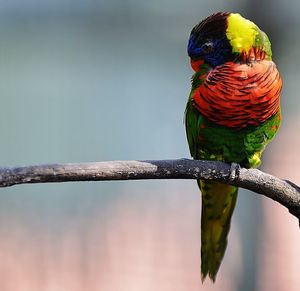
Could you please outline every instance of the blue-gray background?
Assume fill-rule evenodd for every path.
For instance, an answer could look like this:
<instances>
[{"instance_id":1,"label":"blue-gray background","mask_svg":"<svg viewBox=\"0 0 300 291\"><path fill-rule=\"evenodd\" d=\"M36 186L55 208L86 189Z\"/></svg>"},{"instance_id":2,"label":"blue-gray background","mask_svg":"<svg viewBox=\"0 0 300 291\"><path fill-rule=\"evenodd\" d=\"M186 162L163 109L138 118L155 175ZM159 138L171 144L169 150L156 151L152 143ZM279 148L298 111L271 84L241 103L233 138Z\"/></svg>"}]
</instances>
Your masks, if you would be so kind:
<instances>
[{"instance_id":1,"label":"blue-gray background","mask_svg":"<svg viewBox=\"0 0 300 291\"><path fill-rule=\"evenodd\" d=\"M214 12L221 11L239 12L257 23L270 37L273 47L274 59L280 68L285 84L282 98L284 119L282 131L290 131L288 124L298 120L300 70L299 15L300 4L296 1L185 1L89 0L1 1L0 6L0 97L1 166L25 165L42 163L142 159L159 159L189 157L183 123L183 113L190 87L191 71L186 53L186 44L191 28L200 20ZM214 290L209 283L201 287L199 274L200 200L194 181L140 181L136 182L75 183L19 186L0 190L0 240L1 290L200 290ZM262 290L264 285L260 282L260 242L263 230L262 198L241 190L229 243L229 248L219 274L218 285L225 290ZM279 155L269 153L266 159L278 159ZM282 146L288 151L289 144L282 141Z\"/></svg>"}]
</instances>

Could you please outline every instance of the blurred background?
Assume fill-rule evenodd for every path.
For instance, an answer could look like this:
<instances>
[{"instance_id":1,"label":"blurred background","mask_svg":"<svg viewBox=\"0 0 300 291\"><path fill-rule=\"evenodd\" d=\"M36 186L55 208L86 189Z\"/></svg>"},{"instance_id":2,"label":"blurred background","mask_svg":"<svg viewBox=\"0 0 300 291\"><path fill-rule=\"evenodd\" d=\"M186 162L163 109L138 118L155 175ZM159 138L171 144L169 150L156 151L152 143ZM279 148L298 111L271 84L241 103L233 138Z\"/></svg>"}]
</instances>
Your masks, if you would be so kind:
<instances>
[{"instance_id":1,"label":"blurred background","mask_svg":"<svg viewBox=\"0 0 300 291\"><path fill-rule=\"evenodd\" d=\"M283 123L279 134L264 155L263 170L300 184L299 159L300 140L299 133L300 30L299 1L272 1L242 0L238 1L168 0L139 1L135 0L43 0L0 0L0 121L1 143L0 166L10 166L46 163L141 159L160 159L189 157L183 122L183 114L190 87L191 70L186 52L186 44L191 29L199 21L214 12L221 11L238 12L254 21L267 32L272 42L274 58L281 72L284 82L282 97ZM297 221L282 206L268 199L241 189L233 219L228 248L215 285L206 280L202 286L200 278L200 197L195 181L162 181L96 182L14 186L0 190L0 291L27 291L104 290L108 291L139 290L189 291L200 290L300 290L300 234Z\"/></svg>"}]
</instances>

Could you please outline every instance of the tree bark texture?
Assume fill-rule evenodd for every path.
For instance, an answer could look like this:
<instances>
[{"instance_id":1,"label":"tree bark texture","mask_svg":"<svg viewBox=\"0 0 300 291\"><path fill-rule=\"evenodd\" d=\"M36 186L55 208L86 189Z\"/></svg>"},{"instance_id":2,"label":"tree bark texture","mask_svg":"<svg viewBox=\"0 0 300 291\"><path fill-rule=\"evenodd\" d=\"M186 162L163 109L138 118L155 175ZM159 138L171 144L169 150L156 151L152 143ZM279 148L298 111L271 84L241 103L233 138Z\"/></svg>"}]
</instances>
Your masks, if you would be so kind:
<instances>
[{"instance_id":1,"label":"tree bark texture","mask_svg":"<svg viewBox=\"0 0 300 291\"><path fill-rule=\"evenodd\" d=\"M289 211L300 220L300 188L292 182L280 179L257 169L250 169L242 168L236 163L231 164L215 161L208 161L184 159L178 159L174 160L156 160L134 161L117 161L82 163L52 164L6 168L0 168L0 187L6 187L19 184L36 183L64 182L75 181L96 181L119 180L161 179L197 179L212 180L241 187L266 196L278 202L289 209Z\"/></svg>"}]
</instances>

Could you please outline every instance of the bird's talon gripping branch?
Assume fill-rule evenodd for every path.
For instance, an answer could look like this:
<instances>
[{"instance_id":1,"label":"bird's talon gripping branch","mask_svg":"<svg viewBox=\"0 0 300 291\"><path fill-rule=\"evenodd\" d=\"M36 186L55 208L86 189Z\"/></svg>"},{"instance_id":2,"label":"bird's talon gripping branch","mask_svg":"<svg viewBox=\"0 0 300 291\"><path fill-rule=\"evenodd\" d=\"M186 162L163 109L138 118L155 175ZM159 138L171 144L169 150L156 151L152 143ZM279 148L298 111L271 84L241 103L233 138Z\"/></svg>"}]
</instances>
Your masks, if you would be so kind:
<instances>
[{"instance_id":1,"label":"bird's talon gripping branch","mask_svg":"<svg viewBox=\"0 0 300 291\"><path fill-rule=\"evenodd\" d=\"M228 178L228 182L230 183L235 181L239 179L239 172L240 168L239 164L235 163L231 163L230 172L230 174Z\"/></svg>"}]
</instances>

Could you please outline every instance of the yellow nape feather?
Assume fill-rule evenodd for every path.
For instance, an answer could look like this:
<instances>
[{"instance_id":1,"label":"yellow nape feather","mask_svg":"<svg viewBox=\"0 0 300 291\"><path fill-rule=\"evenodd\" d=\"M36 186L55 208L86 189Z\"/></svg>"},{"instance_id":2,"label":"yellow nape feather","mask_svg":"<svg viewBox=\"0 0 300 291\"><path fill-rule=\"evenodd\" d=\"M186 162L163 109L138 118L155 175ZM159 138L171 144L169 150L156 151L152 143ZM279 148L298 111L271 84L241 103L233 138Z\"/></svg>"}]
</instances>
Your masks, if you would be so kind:
<instances>
[{"instance_id":1,"label":"yellow nape feather","mask_svg":"<svg viewBox=\"0 0 300 291\"><path fill-rule=\"evenodd\" d=\"M236 53L248 52L251 47L255 44L256 37L259 33L258 27L252 22L244 18L238 13L231 13L228 17L228 24L226 32L226 35L232 47L233 52Z\"/></svg>"}]
</instances>

